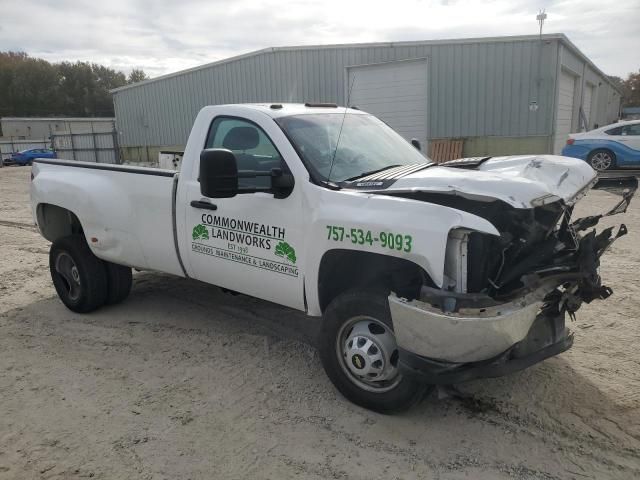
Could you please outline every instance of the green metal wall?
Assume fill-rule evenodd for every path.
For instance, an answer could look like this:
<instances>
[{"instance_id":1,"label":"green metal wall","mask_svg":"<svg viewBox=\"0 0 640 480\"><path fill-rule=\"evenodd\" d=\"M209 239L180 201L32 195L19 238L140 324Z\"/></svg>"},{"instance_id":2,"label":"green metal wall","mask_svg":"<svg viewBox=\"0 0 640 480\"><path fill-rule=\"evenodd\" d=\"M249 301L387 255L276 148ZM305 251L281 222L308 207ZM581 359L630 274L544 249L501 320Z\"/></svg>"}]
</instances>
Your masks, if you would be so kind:
<instances>
[{"instance_id":1,"label":"green metal wall","mask_svg":"<svg viewBox=\"0 0 640 480\"><path fill-rule=\"evenodd\" d=\"M463 153L464 157L487 156L510 155L527 154L545 154L549 152L550 140L551 136L532 136L510 137L501 137L490 136L486 137L469 137L464 140Z\"/></svg>"},{"instance_id":2,"label":"green metal wall","mask_svg":"<svg viewBox=\"0 0 640 480\"><path fill-rule=\"evenodd\" d=\"M204 105L252 102L294 102L317 101L345 103L345 70L347 66L369 64L416 58L428 58L429 138L445 137L549 135L551 130L558 36L543 36L543 42L537 37L509 37L469 40L269 49L118 90L113 94L121 145L162 145L185 144L195 115ZM533 111L528 107L531 101L537 102L538 109Z\"/></svg>"},{"instance_id":3,"label":"green metal wall","mask_svg":"<svg viewBox=\"0 0 640 480\"><path fill-rule=\"evenodd\" d=\"M548 153L552 144L547 139L555 133L556 83L560 69L573 68L588 81L600 86L594 104L594 116L601 125L615 115L619 100L609 81L563 34L536 36L392 43L270 48L122 88L113 92L120 144L124 147L154 147L185 144L196 114L205 105L256 102L294 102L317 101L345 104L346 67L426 57L428 68L428 138L466 138L465 154Z\"/></svg>"}]
</instances>

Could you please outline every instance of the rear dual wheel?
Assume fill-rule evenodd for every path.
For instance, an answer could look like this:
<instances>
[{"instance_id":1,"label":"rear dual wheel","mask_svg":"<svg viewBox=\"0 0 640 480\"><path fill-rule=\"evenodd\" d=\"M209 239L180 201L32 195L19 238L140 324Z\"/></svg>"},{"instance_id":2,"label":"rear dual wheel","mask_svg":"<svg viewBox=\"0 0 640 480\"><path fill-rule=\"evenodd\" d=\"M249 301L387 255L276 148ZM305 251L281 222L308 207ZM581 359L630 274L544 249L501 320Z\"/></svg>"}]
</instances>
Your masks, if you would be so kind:
<instances>
[{"instance_id":1,"label":"rear dual wheel","mask_svg":"<svg viewBox=\"0 0 640 480\"><path fill-rule=\"evenodd\" d=\"M62 302L72 311L80 313L88 313L104 305L117 303L125 299L129 294L132 282L131 269L100 260L90 250L83 235L72 235L55 240L51 246L49 262L52 280L57 293Z\"/></svg>"},{"instance_id":2,"label":"rear dual wheel","mask_svg":"<svg viewBox=\"0 0 640 480\"><path fill-rule=\"evenodd\" d=\"M105 303L107 305L111 305L119 303L126 299L131 290L132 284L132 273L131 268L109 262L103 262L105 265L107 276L107 297Z\"/></svg>"}]
</instances>

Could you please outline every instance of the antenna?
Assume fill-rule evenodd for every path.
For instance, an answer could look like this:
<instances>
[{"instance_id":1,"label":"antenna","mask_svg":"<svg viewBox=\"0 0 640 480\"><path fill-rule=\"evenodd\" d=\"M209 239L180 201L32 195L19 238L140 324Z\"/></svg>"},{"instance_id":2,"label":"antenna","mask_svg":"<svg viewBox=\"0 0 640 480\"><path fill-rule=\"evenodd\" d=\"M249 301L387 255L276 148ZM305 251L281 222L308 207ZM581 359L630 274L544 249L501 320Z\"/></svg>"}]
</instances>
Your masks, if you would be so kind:
<instances>
[{"instance_id":1,"label":"antenna","mask_svg":"<svg viewBox=\"0 0 640 480\"><path fill-rule=\"evenodd\" d=\"M353 87L355 82L356 77L355 73L354 75L348 92L346 106L348 108L350 108L350 100Z\"/></svg>"},{"instance_id":2,"label":"antenna","mask_svg":"<svg viewBox=\"0 0 640 480\"><path fill-rule=\"evenodd\" d=\"M349 107L352 90L354 83L355 83L356 75L354 74L351 84L348 91L346 104L339 132L330 167L329 173L327 179L328 183L330 181L331 175L341 136L342 131L346 117L347 111Z\"/></svg>"},{"instance_id":3,"label":"antenna","mask_svg":"<svg viewBox=\"0 0 640 480\"><path fill-rule=\"evenodd\" d=\"M536 17L537 20L540 26L539 31L540 38L541 38L544 21L546 20L547 16L545 9L541 9Z\"/></svg>"}]
</instances>

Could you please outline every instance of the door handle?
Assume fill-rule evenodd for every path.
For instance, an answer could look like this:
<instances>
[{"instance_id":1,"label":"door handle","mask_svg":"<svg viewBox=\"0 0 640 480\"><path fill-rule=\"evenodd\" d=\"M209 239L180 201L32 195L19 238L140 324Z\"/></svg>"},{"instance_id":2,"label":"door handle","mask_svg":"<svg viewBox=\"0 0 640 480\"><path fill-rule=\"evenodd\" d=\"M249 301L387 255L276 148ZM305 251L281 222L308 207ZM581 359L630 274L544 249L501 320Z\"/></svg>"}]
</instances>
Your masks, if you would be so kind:
<instances>
[{"instance_id":1,"label":"door handle","mask_svg":"<svg viewBox=\"0 0 640 480\"><path fill-rule=\"evenodd\" d=\"M198 209L217 210L217 206L214 204L204 201L198 200L194 200L190 202L191 207L198 208Z\"/></svg>"}]
</instances>

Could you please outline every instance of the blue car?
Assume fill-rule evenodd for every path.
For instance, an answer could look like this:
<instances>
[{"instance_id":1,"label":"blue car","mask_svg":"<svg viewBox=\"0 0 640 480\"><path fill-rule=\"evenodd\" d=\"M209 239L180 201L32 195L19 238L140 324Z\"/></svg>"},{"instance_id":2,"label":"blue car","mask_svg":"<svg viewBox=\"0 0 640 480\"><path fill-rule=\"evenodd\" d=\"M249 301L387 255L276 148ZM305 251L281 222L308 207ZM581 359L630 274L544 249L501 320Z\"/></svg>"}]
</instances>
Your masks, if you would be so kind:
<instances>
[{"instance_id":1,"label":"blue car","mask_svg":"<svg viewBox=\"0 0 640 480\"><path fill-rule=\"evenodd\" d=\"M56 152L50 149L41 149L29 149L23 150L19 152L12 153L9 162L13 164L24 165L31 165L32 161L37 158L56 158Z\"/></svg>"},{"instance_id":2,"label":"blue car","mask_svg":"<svg viewBox=\"0 0 640 480\"><path fill-rule=\"evenodd\" d=\"M621 122L582 133L570 134L566 145L562 151L562 155L586 160L597 172L617 168L640 168L640 119L631 121Z\"/></svg>"}]
</instances>

